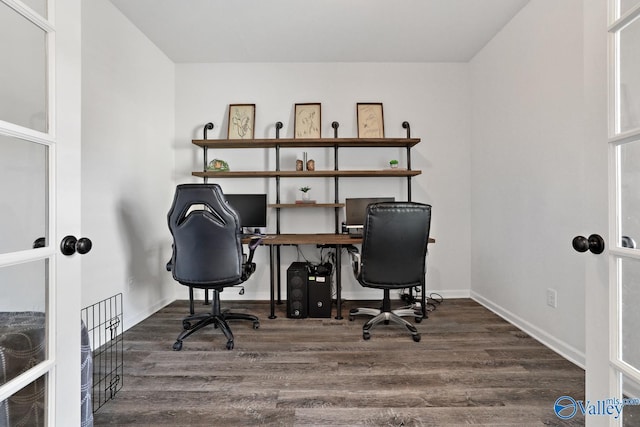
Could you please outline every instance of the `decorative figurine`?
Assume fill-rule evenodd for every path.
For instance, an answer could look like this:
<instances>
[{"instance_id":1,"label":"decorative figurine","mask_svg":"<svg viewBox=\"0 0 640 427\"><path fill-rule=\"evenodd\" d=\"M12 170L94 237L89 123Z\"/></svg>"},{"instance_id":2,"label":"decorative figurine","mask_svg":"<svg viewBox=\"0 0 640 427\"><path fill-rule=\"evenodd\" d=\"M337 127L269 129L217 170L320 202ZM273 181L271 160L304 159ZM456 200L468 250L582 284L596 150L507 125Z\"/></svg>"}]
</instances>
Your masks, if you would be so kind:
<instances>
[{"instance_id":1,"label":"decorative figurine","mask_svg":"<svg viewBox=\"0 0 640 427\"><path fill-rule=\"evenodd\" d=\"M229 167L226 161L219 159L213 159L208 165L207 170L212 171L220 172L221 171L229 171Z\"/></svg>"}]
</instances>

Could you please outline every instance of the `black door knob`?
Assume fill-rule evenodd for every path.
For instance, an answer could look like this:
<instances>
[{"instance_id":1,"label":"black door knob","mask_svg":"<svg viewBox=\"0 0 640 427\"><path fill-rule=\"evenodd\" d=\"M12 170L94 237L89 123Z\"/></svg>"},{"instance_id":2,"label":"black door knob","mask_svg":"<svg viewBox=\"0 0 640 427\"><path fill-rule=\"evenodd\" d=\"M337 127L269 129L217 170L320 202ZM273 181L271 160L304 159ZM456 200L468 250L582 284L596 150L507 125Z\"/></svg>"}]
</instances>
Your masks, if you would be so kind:
<instances>
[{"instance_id":1,"label":"black door knob","mask_svg":"<svg viewBox=\"0 0 640 427\"><path fill-rule=\"evenodd\" d=\"M577 236L572 240L572 245L575 250L579 252L585 252L588 250L595 254L599 254L603 252L605 247L605 243L603 238L599 235L595 234L591 234L588 239L582 236Z\"/></svg>"},{"instance_id":2,"label":"black door knob","mask_svg":"<svg viewBox=\"0 0 640 427\"><path fill-rule=\"evenodd\" d=\"M80 254L85 254L89 252L92 247L92 243L90 239L84 237L76 240L75 236L68 235L64 237L60 245L61 251L64 255L69 256L75 253L76 251Z\"/></svg>"},{"instance_id":3,"label":"black door knob","mask_svg":"<svg viewBox=\"0 0 640 427\"><path fill-rule=\"evenodd\" d=\"M45 237L39 237L34 241L33 246L34 249L39 248L45 247L46 245L46 241Z\"/></svg>"}]
</instances>

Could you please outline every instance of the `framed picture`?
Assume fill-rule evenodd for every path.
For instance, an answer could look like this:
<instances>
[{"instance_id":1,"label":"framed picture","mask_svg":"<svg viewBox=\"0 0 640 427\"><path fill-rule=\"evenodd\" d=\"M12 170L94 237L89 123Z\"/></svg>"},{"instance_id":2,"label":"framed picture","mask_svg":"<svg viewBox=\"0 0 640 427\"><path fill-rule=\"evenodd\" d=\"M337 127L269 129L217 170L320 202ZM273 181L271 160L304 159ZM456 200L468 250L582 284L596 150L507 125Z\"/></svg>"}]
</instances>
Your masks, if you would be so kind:
<instances>
[{"instance_id":1,"label":"framed picture","mask_svg":"<svg viewBox=\"0 0 640 427\"><path fill-rule=\"evenodd\" d=\"M384 138L384 131L383 108L382 103L357 103L357 114L358 134L358 138Z\"/></svg>"},{"instance_id":2,"label":"framed picture","mask_svg":"<svg viewBox=\"0 0 640 427\"><path fill-rule=\"evenodd\" d=\"M295 109L294 116L295 114L294 129L294 138L298 139L311 138L321 138L321 103L304 103L302 104L295 104Z\"/></svg>"},{"instance_id":3,"label":"framed picture","mask_svg":"<svg viewBox=\"0 0 640 427\"><path fill-rule=\"evenodd\" d=\"M255 104L230 104L229 107L228 134L228 139L254 139L255 110Z\"/></svg>"}]
</instances>

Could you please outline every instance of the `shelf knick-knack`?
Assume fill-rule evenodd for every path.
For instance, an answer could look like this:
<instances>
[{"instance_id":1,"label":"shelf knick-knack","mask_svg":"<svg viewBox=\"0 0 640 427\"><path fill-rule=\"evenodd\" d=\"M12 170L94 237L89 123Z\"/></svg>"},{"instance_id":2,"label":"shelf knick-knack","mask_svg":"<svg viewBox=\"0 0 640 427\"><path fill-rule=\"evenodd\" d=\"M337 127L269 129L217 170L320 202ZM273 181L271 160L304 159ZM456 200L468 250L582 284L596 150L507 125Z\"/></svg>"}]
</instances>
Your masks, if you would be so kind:
<instances>
[{"instance_id":1,"label":"shelf knick-knack","mask_svg":"<svg viewBox=\"0 0 640 427\"><path fill-rule=\"evenodd\" d=\"M311 187L307 186L303 186L298 189L302 192L302 200L300 201L296 201L296 203L314 203L315 201L310 200L310 193Z\"/></svg>"}]
</instances>

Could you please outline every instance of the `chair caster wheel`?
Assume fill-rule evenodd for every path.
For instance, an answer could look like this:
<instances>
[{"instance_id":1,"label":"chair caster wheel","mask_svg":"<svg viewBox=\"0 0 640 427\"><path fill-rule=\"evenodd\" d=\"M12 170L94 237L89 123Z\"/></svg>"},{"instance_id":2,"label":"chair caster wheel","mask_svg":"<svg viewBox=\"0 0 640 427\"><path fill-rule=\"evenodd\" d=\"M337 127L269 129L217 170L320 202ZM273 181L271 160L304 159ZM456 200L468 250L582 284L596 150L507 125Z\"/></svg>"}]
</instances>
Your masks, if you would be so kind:
<instances>
[{"instance_id":1,"label":"chair caster wheel","mask_svg":"<svg viewBox=\"0 0 640 427\"><path fill-rule=\"evenodd\" d=\"M414 342L419 342L421 339L421 335L419 334L415 334L417 335L412 335L412 339L413 337Z\"/></svg>"},{"instance_id":2,"label":"chair caster wheel","mask_svg":"<svg viewBox=\"0 0 640 427\"><path fill-rule=\"evenodd\" d=\"M226 346L227 350L232 350L234 347L234 341L230 340L228 340Z\"/></svg>"},{"instance_id":3,"label":"chair caster wheel","mask_svg":"<svg viewBox=\"0 0 640 427\"><path fill-rule=\"evenodd\" d=\"M183 345L182 341L176 341L173 345L173 350L175 351L179 351L181 350Z\"/></svg>"},{"instance_id":4,"label":"chair caster wheel","mask_svg":"<svg viewBox=\"0 0 640 427\"><path fill-rule=\"evenodd\" d=\"M183 320L182 325L184 330L188 330L191 329L191 323L189 321L185 320Z\"/></svg>"},{"instance_id":5,"label":"chair caster wheel","mask_svg":"<svg viewBox=\"0 0 640 427\"><path fill-rule=\"evenodd\" d=\"M365 340L369 340L371 337L370 333L368 332L363 332L363 339Z\"/></svg>"},{"instance_id":6,"label":"chair caster wheel","mask_svg":"<svg viewBox=\"0 0 640 427\"><path fill-rule=\"evenodd\" d=\"M355 316L349 315L348 318L349 321L353 321L355 320Z\"/></svg>"},{"instance_id":7,"label":"chair caster wheel","mask_svg":"<svg viewBox=\"0 0 640 427\"><path fill-rule=\"evenodd\" d=\"M259 329L260 327L260 323L258 322L253 322L253 329L256 330L254 329Z\"/></svg>"},{"instance_id":8,"label":"chair caster wheel","mask_svg":"<svg viewBox=\"0 0 640 427\"><path fill-rule=\"evenodd\" d=\"M384 320L384 324L387 325L389 325L390 321L388 320Z\"/></svg>"},{"instance_id":9,"label":"chair caster wheel","mask_svg":"<svg viewBox=\"0 0 640 427\"><path fill-rule=\"evenodd\" d=\"M414 319L416 323L421 323L423 319L422 317L415 317L415 319Z\"/></svg>"}]
</instances>

